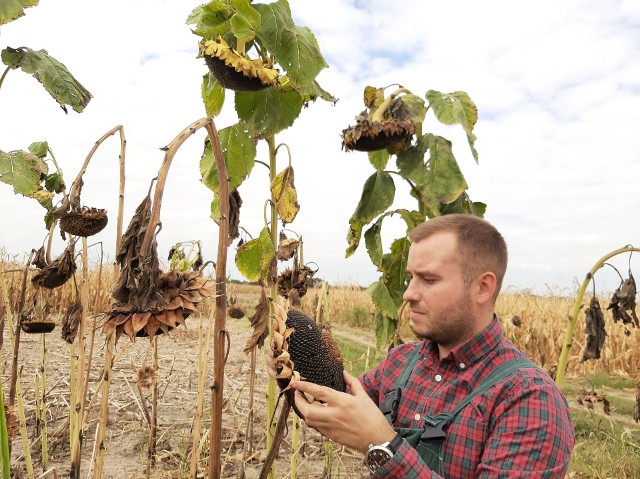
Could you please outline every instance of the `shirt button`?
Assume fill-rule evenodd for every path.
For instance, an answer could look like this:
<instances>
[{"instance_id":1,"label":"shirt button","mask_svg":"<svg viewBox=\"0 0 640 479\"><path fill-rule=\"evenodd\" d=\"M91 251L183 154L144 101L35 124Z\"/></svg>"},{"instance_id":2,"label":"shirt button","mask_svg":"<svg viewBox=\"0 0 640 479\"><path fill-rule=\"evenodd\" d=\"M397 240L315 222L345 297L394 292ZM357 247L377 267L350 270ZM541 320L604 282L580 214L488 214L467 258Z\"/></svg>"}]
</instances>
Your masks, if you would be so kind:
<instances>
[{"instance_id":1,"label":"shirt button","mask_svg":"<svg viewBox=\"0 0 640 479\"><path fill-rule=\"evenodd\" d=\"M419 414L415 414L414 418L416 421L420 420L420 416Z\"/></svg>"},{"instance_id":2,"label":"shirt button","mask_svg":"<svg viewBox=\"0 0 640 479\"><path fill-rule=\"evenodd\" d=\"M465 369L466 368L466 364L463 362L462 361L459 365L460 370L461 369Z\"/></svg>"},{"instance_id":3,"label":"shirt button","mask_svg":"<svg viewBox=\"0 0 640 479\"><path fill-rule=\"evenodd\" d=\"M440 382L442 380L442 376L438 374L435 377L436 382Z\"/></svg>"}]
</instances>

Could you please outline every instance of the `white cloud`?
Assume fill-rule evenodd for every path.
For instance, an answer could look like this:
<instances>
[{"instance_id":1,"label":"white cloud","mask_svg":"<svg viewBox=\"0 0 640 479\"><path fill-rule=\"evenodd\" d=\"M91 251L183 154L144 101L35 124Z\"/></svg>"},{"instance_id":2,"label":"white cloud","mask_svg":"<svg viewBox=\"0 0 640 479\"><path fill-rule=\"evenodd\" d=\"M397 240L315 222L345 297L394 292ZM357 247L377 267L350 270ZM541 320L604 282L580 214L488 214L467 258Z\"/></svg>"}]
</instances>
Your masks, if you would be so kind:
<instances>
[{"instance_id":1,"label":"white cloud","mask_svg":"<svg viewBox=\"0 0 640 479\"><path fill-rule=\"evenodd\" d=\"M460 129L424 125L454 142L454 150L470 186L471 198L488 204L487 218L502 230L511 248L511 266L505 283L524 289L553 284L570 288L605 253L635 240L640 232L640 224L633 220L640 198L636 193L640 152L637 137L640 116L639 7L635 1L599 2L592 0L524 2L455 0L446 2L399 0L394 2L330 0L322 3L290 0L294 20L314 31L329 67L318 76L321 85L340 99L335 106L321 101L304 110L294 126L275 138L291 147L301 210L291 228L304 237L306 260L319 263L319 276L334 281L367 284L378 276L362 247L349 260L344 258L348 220L359 199L363 183L373 171L364 153L344 153L340 147L340 134L363 108L362 92L365 85L384 86L398 82L421 96L428 90L467 91L480 109L476 129L479 166L472 159ZM96 140L116 125L123 125L127 141L127 180L125 227L163 160L161 148L205 112L200 99L200 83L206 67L197 56L197 40L184 21L198 2L144 0L87 5L79 0L62 0L27 9L25 17L0 28L0 46L43 48L66 65L95 96L83 114L65 114L37 83L20 72L9 72L0 90L0 149L26 149L32 141L48 140L70 183ZM161 255L177 240L203 239L206 256L215 257L218 229L208 217L210 193L199 181L198 166L204 131L185 142L173 162L162 209ZM0 245L16 254L38 246L44 237L41 208L34 201L13 195L7 186L0 187ZM100 237L112 257L114 244L119 140L116 134L100 147L85 176L84 203L109 209L110 225ZM263 209L268 190L267 170L259 164L243 187L242 223L255 236L263 224ZM230 99L216 123L219 129L236 121ZM385 224L388 239L403 235L403 225L392 220ZM397 203L411 207L411 201L400 186ZM616 287L616 275L597 284ZM279 169L287 162L286 153L278 156ZM263 144L258 155L266 156Z\"/></svg>"}]
</instances>

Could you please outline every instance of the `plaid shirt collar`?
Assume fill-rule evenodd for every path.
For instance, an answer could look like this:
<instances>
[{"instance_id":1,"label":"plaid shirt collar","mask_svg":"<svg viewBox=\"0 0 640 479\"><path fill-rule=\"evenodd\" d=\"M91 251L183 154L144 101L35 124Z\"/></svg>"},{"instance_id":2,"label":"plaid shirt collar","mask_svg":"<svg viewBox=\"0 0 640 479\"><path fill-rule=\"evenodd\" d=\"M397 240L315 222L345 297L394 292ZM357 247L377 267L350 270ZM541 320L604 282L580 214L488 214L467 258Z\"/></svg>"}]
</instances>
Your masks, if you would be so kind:
<instances>
[{"instance_id":1,"label":"plaid shirt collar","mask_svg":"<svg viewBox=\"0 0 640 479\"><path fill-rule=\"evenodd\" d=\"M498 317L494 314L493 320L488 327L466 342L452 349L448 355L440 361L439 357L438 348L436 343L431 341L425 341L422 347L421 355L434 363L443 362L458 364L464 364L468 367L474 364L496 348L504 338L504 333Z\"/></svg>"}]
</instances>

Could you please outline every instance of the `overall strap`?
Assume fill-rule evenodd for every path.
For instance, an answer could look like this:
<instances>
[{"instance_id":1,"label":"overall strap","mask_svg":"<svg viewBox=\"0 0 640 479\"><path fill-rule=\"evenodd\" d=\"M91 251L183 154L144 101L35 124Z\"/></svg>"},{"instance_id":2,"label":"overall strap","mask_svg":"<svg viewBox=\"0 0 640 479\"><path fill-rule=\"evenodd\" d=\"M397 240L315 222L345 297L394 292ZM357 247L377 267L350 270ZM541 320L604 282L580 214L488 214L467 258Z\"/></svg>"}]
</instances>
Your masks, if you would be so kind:
<instances>
[{"instance_id":1,"label":"overall strap","mask_svg":"<svg viewBox=\"0 0 640 479\"><path fill-rule=\"evenodd\" d=\"M471 402L474 398L510 375L515 371L521 368L538 368L535 364L527 358L523 357L519 357L506 361L501 364L487 376L473 392L467 396L458 404L454 410L449 413L440 413L433 417L429 416L423 417L427 424L425 431L422 436L423 440L443 439L445 435L443 428L449 425L458 413Z\"/></svg>"},{"instance_id":2,"label":"overall strap","mask_svg":"<svg viewBox=\"0 0 640 479\"><path fill-rule=\"evenodd\" d=\"M417 343L415 347L408 358L400 376L396 380L394 389L387 391L379 407L388 421L392 426L397 416L397 410L401 395L401 391L407 383L412 371L420 358L420 354L419 353L422 343Z\"/></svg>"}]
</instances>

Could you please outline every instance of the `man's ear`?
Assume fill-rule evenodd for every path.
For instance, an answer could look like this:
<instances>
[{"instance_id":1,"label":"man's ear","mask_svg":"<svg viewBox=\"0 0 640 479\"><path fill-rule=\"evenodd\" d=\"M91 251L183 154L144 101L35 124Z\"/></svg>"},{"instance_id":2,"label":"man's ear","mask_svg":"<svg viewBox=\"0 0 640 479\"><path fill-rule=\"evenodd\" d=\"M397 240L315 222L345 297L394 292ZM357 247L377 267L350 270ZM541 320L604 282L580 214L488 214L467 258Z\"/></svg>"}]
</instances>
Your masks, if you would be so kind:
<instances>
[{"instance_id":1,"label":"man's ear","mask_svg":"<svg viewBox=\"0 0 640 479\"><path fill-rule=\"evenodd\" d=\"M477 278L476 283L477 287L476 292L476 302L483 305L493 300L497 285L497 280L495 274L491 272L485 272Z\"/></svg>"}]
</instances>

